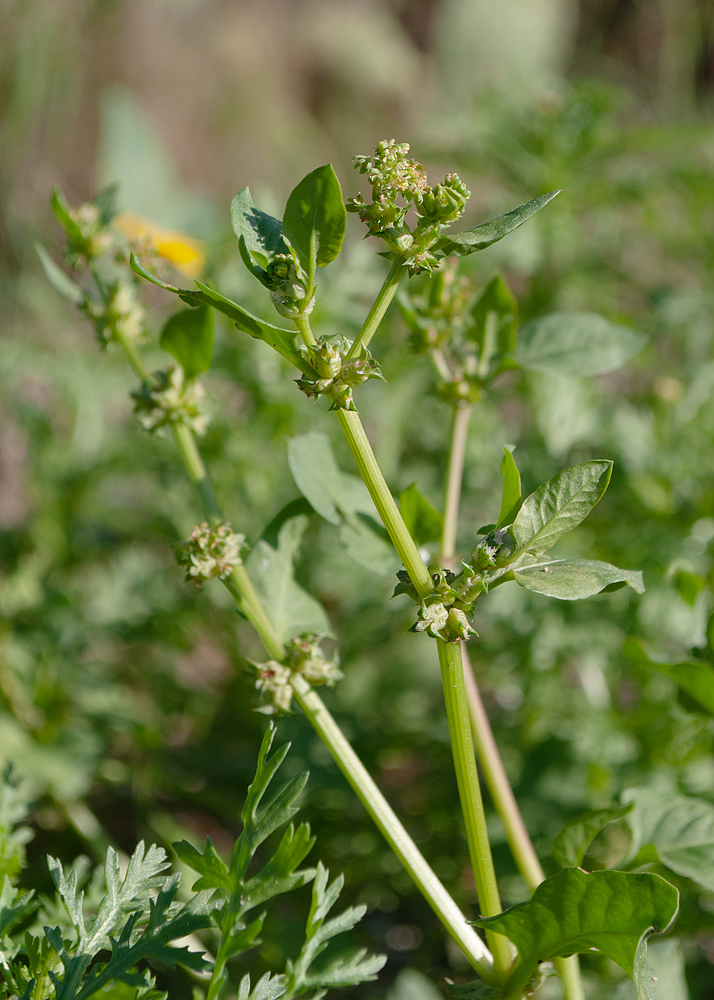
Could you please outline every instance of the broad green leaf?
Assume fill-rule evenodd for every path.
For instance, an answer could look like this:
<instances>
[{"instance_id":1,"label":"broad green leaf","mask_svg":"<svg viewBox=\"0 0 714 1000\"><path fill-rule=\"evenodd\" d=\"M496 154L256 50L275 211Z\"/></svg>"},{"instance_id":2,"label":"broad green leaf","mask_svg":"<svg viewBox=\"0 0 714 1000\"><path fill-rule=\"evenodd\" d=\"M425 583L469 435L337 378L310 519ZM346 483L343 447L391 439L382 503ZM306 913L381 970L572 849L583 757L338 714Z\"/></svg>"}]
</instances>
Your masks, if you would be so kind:
<instances>
[{"instance_id":1,"label":"broad green leaf","mask_svg":"<svg viewBox=\"0 0 714 1000\"><path fill-rule=\"evenodd\" d=\"M279 532L277 549L262 540L258 541L246 559L246 567L262 599L269 618L281 641L308 632L319 634L330 634L330 625L324 610L317 600L300 587L294 579L293 566L301 540L308 522L307 517L299 516L285 522Z\"/></svg>"},{"instance_id":2,"label":"broad green leaf","mask_svg":"<svg viewBox=\"0 0 714 1000\"><path fill-rule=\"evenodd\" d=\"M504 457L501 463L500 470L504 481L502 501L498 521L496 527L511 524L521 508L521 477L511 450L504 445Z\"/></svg>"},{"instance_id":3,"label":"broad green leaf","mask_svg":"<svg viewBox=\"0 0 714 1000\"><path fill-rule=\"evenodd\" d=\"M507 213L466 231L445 236L436 243L435 249L447 256L465 256L484 249L497 242L527 221L561 192L557 190L541 196Z\"/></svg>"},{"instance_id":4,"label":"broad green leaf","mask_svg":"<svg viewBox=\"0 0 714 1000\"><path fill-rule=\"evenodd\" d=\"M286 205L283 222L283 234L297 253L312 286L316 266L325 267L339 255L344 237L346 222L346 213L339 182L332 167L330 164L312 170L291 192Z\"/></svg>"},{"instance_id":5,"label":"broad green leaf","mask_svg":"<svg viewBox=\"0 0 714 1000\"><path fill-rule=\"evenodd\" d=\"M415 483L413 483L399 494L399 504L402 516L407 527L415 542L420 546L440 539L443 528L443 516L420 492Z\"/></svg>"},{"instance_id":6,"label":"broad green leaf","mask_svg":"<svg viewBox=\"0 0 714 1000\"><path fill-rule=\"evenodd\" d=\"M347 514L339 529L339 539L349 556L360 565L382 576L394 576L399 570L402 564L384 528L369 515L362 513Z\"/></svg>"},{"instance_id":7,"label":"broad green leaf","mask_svg":"<svg viewBox=\"0 0 714 1000\"><path fill-rule=\"evenodd\" d=\"M699 595L707 586L707 582L705 578L697 574L684 570L679 569L674 575L673 582L675 588L684 601L692 607L696 605L697 599Z\"/></svg>"},{"instance_id":8,"label":"broad green leaf","mask_svg":"<svg viewBox=\"0 0 714 1000\"><path fill-rule=\"evenodd\" d=\"M282 237L282 223L256 207L248 187L245 187L235 195L231 202L230 212L232 225L234 232L256 264L265 269L275 254L288 252Z\"/></svg>"},{"instance_id":9,"label":"broad green leaf","mask_svg":"<svg viewBox=\"0 0 714 1000\"><path fill-rule=\"evenodd\" d=\"M513 358L522 367L533 371L578 376L594 376L619 369L644 346L647 339L644 335L627 327L613 323L599 315L585 312L556 312L531 321L522 328Z\"/></svg>"},{"instance_id":10,"label":"broad green leaf","mask_svg":"<svg viewBox=\"0 0 714 1000\"><path fill-rule=\"evenodd\" d=\"M584 599L600 593L607 588L616 589L618 584L631 586L639 595L645 590L641 571L629 571L620 569L608 563L592 560L542 560L535 563L512 568L515 581L521 586L533 592L565 600L575 600Z\"/></svg>"},{"instance_id":11,"label":"broad green leaf","mask_svg":"<svg viewBox=\"0 0 714 1000\"><path fill-rule=\"evenodd\" d=\"M273 325L255 316L236 303L201 282L196 281L197 289L183 289L164 282L148 271L132 253L130 259L130 266L135 273L159 287L176 295L189 305L193 307L209 305L226 315L232 320L238 329L254 338L265 342L306 374L314 376L313 370L294 346L295 336L294 332Z\"/></svg>"},{"instance_id":12,"label":"broad green leaf","mask_svg":"<svg viewBox=\"0 0 714 1000\"><path fill-rule=\"evenodd\" d=\"M692 659L673 663L654 659L637 639L629 638L624 645L624 652L633 660L668 677L707 711L714 716L714 667L705 661Z\"/></svg>"},{"instance_id":13,"label":"broad green leaf","mask_svg":"<svg viewBox=\"0 0 714 1000\"><path fill-rule=\"evenodd\" d=\"M608 824L624 817L632 808L632 804L623 806L591 811L575 818L567 824L554 840L551 852L554 858L563 868L570 867L580 867L587 852L593 840Z\"/></svg>"},{"instance_id":14,"label":"broad green leaf","mask_svg":"<svg viewBox=\"0 0 714 1000\"><path fill-rule=\"evenodd\" d=\"M483 378L487 375L494 362L504 355L512 352L516 345L518 329L518 305L512 293L500 274L496 274L484 288L469 311L472 321L468 324L464 332L464 337L477 345L479 354L478 372Z\"/></svg>"},{"instance_id":15,"label":"broad green leaf","mask_svg":"<svg viewBox=\"0 0 714 1000\"><path fill-rule=\"evenodd\" d=\"M35 248L46 275L50 283L60 295L78 305L84 301L85 294L82 288L68 277L50 256L42 245L37 243Z\"/></svg>"},{"instance_id":16,"label":"broad green leaf","mask_svg":"<svg viewBox=\"0 0 714 1000\"><path fill-rule=\"evenodd\" d=\"M475 925L507 936L518 948L518 961L508 985L526 982L540 962L595 949L607 955L634 980L641 1000L654 996L644 974L647 938L652 931L661 932L669 927L678 910L678 891L671 885L655 874L634 874L616 871L584 872L577 868L567 868L539 884L530 902L512 906L499 915L475 921Z\"/></svg>"},{"instance_id":17,"label":"broad green leaf","mask_svg":"<svg viewBox=\"0 0 714 1000\"><path fill-rule=\"evenodd\" d=\"M714 805L704 800L686 796L662 794L647 790L633 790L622 796L625 800L634 803L632 811L628 816L628 823L632 831L633 839L630 851L625 863L630 863L643 848L654 847L660 862L679 874L692 879L709 891L714 891Z\"/></svg>"},{"instance_id":18,"label":"broad green leaf","mask_svg":"<svg viewBox=\"0 0 714 1000\"><path fill-rule=\"evenodd\" d=\"M538 553L544 553L561 537L583 521L601 498L609 484L613 463L608 460L593 460L569 467L541 486L525 500L513 524L511 532L519 548Z\"/></svg>"},{"instance_id":19,"label":"broad green leaf","mask_svg":"<svg viewBox=\"0 0 714 1000\"><path fill-rule=\"evenodd\" d=\"M365 513L376 518L377 513L366 486L358 477L343 472L337 464L329 437L317 432L312 432L288 440L288 464L299 490L319 515L337 526L342 523L342 512L349 514L358 512Z\"/></svg>"},{"instance_id":20,"label":"broad green leaf","mask_svg":"<svg viewBox=\"0 0 714 1000\"><path fill-rule=\"evenodd\" d=\"M188 308L180 311L169 318L163 328L160 337L160 346L174 357L183 370L188 380L210 369L213 350L213 313L207 305L195 308Z\"/></svg>"}]
</instances>

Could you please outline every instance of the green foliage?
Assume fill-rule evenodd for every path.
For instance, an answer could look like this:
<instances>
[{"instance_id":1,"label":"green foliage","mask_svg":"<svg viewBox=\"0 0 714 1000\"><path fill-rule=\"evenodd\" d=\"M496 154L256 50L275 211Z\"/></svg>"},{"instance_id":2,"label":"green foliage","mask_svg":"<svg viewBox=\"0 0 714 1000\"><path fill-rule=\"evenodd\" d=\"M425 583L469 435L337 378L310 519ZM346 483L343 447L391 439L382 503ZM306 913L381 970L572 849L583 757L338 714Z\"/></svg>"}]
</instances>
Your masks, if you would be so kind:
<instances>
[{"instance_id":1,"label":"green foliage","mask_svg":"<svg viewBox=\"0 0 714 1000\"><path fill-rule=\"evenodd\" d=\"M605 590L618 589L619 586L630 585L639 595L645 590L641 571L627 571L603 562L592 560L540 560L529 564L518 564L513 567L514 578L519 585L533 592L565 600L576 600L591 597Z\"/></svg>"},{"instance_id":2,"label":"green foliage","mask_svg":"<svg viewBox=\"0 0 714 1000\"><path fill-rule=\"evenodd\" d=\"M520 333L514 359L520 366L534 371L577 376L595 376L616 370L624 366L646 344L646 337L630 328L609 321L600 315L589 313L555 312L526 323Z\"/></svg>"},{"instance_id":3,"label":"green foliage","mask_svg":"<svg viewBox=\"0 0 714 1000\"><path fill-rule=\"evenodd\" d=\"M501 527L505 524L512 524L519 512L521 505L521 481L520 474L515 461L512 450L504 446L504 456L501 462L501 474L503 478L503 493L498 520L496 526Z\"/></svg>"},{"instance_id":4,"label":"green foliage","mask_svg":"<svg viewBox=\"0 0 714 1000\"><path fill-rule=\"evenodd\" d=\"M419 491L416 483L413 483L399 494L399 504L402 515L410 533L418 545L423 545L440 540L443 529L443 517Z\"/></svg>"},{"instance_id":5,"label":"green foliage","mask_svg":"<svg viewBox=\"0 0 714 1000\"><path fill-rule=\"evenodd\" d=\"M438 242L435 247L446 256L466 256L489 247L525 223L558 195L561 191L551 191L505 214L460 233L451 234Z\"/></svg>"},{"instance_id":6,"label":"green foliage","mask_svg":"<svg viewBox=\"0 0 714 1000\"><path fill-rule=\"evenodd\" d=\"M646 943L650 933L666 931L678 910L678 891L658 875L617 872L600 872L586 873L577 868L567 868L541 883L530 901L511 907L498 916L478 920L475 924L506 935L518 948L518 959L504 996L520 996L511 990L511 984L524 988L541 962L594 948L604 953L621 967L635 982L639 1000L648 1000L655 995L645 969Z\"/></svg>"},{"instance_id":7,"label":"green foliage","mask_svg":"<svg viewBox=\"0 0 714 1000\"><path fill-rule=\"evenodd\" d=\"M561 867L581 867L586 854L595 837L609 824L625 817L632 809L632 803L623 806L606 809L594 810L580 816L568 823L553 841L551 853Z\"/></svg>"},{"instance_id":8,"label":"green foliage","mask_svg":"<svg viewBox=\"0 0 714 1000\"><path fill-rule=\"evenodd\" d=\"M323 268L336 259L341 250L345 232L346 216L340 185L331 164L312 170L293 190L287 200L282 228L283 236L297 253L301 264L308 276L310 285L314 284L315 266Z\"/></svg>"},{"instance_id":9,"label":"green foliage","mask_svg":"<svg viewBox=\"0 0 714 1000\"><path fill-rule=\"evenodd\" d=\"M213 350L213 312L207 305L192 309L186 309L172 315L165 324L160 334L160 346L174 357L181 366L187 379L191 379L210 369Z\"/></svg>"},{"instance_id":10,"label":"green foliage","mask_svg":"<svg viewBox=\"0 0 714 1000\"><path fill-rule=\"evenodd\" d=\"M669 678L708 712L714 716L714 666L703 660L691 659L674 663L655 659L648 655L642 644L633 638L629 638L624 647L624 652L634 661Z\"/></svg>"}]
</instances>

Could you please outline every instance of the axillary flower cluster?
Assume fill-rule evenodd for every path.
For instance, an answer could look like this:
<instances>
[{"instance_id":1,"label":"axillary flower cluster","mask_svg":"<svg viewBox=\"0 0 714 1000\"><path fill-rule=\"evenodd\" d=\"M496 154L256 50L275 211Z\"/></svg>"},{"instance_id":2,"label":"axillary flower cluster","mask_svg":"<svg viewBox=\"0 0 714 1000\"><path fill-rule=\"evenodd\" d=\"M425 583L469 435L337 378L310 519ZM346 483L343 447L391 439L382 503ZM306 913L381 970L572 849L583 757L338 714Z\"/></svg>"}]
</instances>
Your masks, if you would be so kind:
<instances>
[{"instance_id":1,"label":"axillary flower cluster","mask_svg":"<svg viewBox=\"0 0 714 1000\"><path fill-rule=\"evenodd\" d=\"M456 173L448 173L441 184L429 186L424 166L408 156L410 145L392 140L383 140L377 145L374 156L356 156L353 162L359 172L366 175L372 188L372 202L368 205L361 195L348 199L347 210L356 213L367 228L369 234L383 239L392 255L402 259L412 275L430 271L438 267L440 260L432 248L444 229L462 216L471 194ZM417 223L410 229L407 218L410 208L414 211Z\"/></svg>"},{"instance_id":2,"label":"axillary flower cluster","mask_svg":"<svg viewBox=\"0 0 714 1000\"><path fill-rule=\"evenodd\" d=\"M366 348L362 348L362 353L349 358L350 341L343 337L337 338L326 336L320 338L315 345L299 347L300 351L318 375L315 379L304 377L295 382L306 396L316 400L324 395L332 402L328 410L356 410L352 390L367 380L375 378L386 382L378 364Z\"/></svg>"},{"instance_id":3,"label":"axillary flower cluster","mask_svg":"<svg viewBox=\"0 0 714 1000\"><path fill-rule=\"evenodd\" d=\"M234 568L242 563L246 545L245 535L234 533L228 522L222 522L212 527L205 521L195 527L190 537L175 547L174 552L177 563L186 571L185 582L191 582L200 590L203 584L213 579L226 580L231 574Z\"/></svg>"},{"instance_id":4,"label":"axillary flower cluster","mask_svg":"<svg viewBox=\"0 0 714 1000\"><path fill-rule=\"evenodd\" d=\"M432 575L434 589L421 601L406 571L402 570L397 575L399 581L393 595L405 594L419 604L417 619L409 631L416 632L426 632L429 636L448 642L459 642L477 634L471 622L478 601L498 579L508 572L508 563L512 561L516 553L516 546L512 537L505 528L491 530L472 550L470 563L463 562L461 572L457 574L449 570L441 569Z\"/></svg>"},{"instance_id":5,"label":"axillary flower cluster","mask_svg":"<svg viewBox=\"0 0 714 1000\"><path fill-rule=\"evenodd\" d=\"M264 698L264 702L257 710L267 715L286 713L290 711L296 677L300 676L313 686L332 686L344 676L339 669L337 656L330 659L325 656L320 645L322 636L304 632L301 636L288 640L286 644L286 654L283 661L271 660L261 663L253 663L256 673L255 687Z\"/></svg>"}]
</instances>

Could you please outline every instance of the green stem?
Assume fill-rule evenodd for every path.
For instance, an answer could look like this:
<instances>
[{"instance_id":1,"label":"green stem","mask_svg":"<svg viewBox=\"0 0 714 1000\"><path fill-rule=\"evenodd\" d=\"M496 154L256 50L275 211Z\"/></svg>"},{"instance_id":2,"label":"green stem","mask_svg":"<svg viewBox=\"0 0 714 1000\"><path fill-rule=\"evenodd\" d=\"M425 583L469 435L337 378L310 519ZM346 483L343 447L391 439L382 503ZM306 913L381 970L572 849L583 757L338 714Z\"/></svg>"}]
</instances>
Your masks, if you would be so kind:
<instances>
[{"instance_id":1,"label":"green stem","mask_svg":"<svg viewBox=\"0 0 714 1000\"><path fill-rule=\"evenodd\" d=\"M400 511L385 481L357 412L340 409L336 413L358 467L361 476L367 486L386 529L417 591L423 599L434 589L432 579L405 524Z\"/></svg>"},{"instance_id":2,"label":"green stem","mask_svg":"<svg viewBox=\"0 0 714 1000\"><path fill-rule=\"evenodd\" d=\"M189 427L182 423L177 423L172 428L174 439L182 459L188 477L195 489L204 515L210 524L214 526L223 519L219 505L216 498L206 469L197 447L194 435Z\"/></svg>"},{"instance_id":3,"label":"green stem","mask_svg":"<svg viewBox=\"0 0 714 1000\"><path fill-rule=\"evenodd\" d=\"M502 910L488 836L476 765L465 687L460 644L437 641L445 702L458 788L464 819L467 839L481 913L486 916L495 916ZM504 936L487 931L486 936L493 955L495 972L500 984L505 981L511 961L511 948Z\"/></svg>"},{"instance_id":4,"label":"green stem","mask_svg":"<svg viewBox=\"0 0 714 1000\"><path fill-rule=\"evenodd\" d=\"M440 562L448 566L454 557L466 446L471 410L471 405L453 406L451 433L444 501L444 518L442 534Z\"/></svg>"},{"instance_id":5,"label":"green stem","mask_svg":"<svg viewBox=\"0 0 714 1000\"><path fill-rule=\"evenodd\" d=\"M316 344L316 339L312 331L308 315L299 315L292 320L294 322L306 346L312 346Z\"/></svg>"},{"instance_id":6,"label":"green stem","mask_svg":"<svg viewBox=\"0 0 714 1000\"><path fill-rule=\"evenodd\" d=\"M361 352L362 348L366 348L373 337L382 319L396 292L399 283L405 271L404 263L401 258L395 258L379 292L358 334L347 354L346 359L350 359Z\"/></svg>"},{"instance_id":7,"label":"green stem","mask_svg":"<svg viewBox=\"0 0 714 1000\"><path fill-rule=\"evenodd\" d=\"M312 725L330 751L336 763L362 802L371 818L403 865L445 928L464 953L475 970L489 983L494 983L494 966L490 955L482 941L466 922L461 912L418 850L382 794L346 739L319 696L304 679L297 677L294 685L296 700Z\"/></svg>"}]
</instances>

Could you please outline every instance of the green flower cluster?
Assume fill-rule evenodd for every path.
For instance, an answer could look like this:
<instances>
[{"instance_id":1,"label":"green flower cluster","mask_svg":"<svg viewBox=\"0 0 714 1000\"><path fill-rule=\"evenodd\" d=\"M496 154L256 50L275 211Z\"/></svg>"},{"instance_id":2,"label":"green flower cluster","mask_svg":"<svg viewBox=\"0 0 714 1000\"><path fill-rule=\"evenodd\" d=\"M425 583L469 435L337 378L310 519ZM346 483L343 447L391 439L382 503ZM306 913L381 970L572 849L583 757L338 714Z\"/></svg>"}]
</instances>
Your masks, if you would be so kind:
<instances>
[{"instance_id":1,"label":"green flower cluster","mask_svg":"<svg viewBox=\"0 0 714 1000\"><path fill-rule=\"evenodd\" d=\"M93 323L100 346L106 347L123 336L133 344L137 344L144 338L145 328L145 310L137 300L135 283L120 279L106 288L104 302L86 296L79 308Z\"/></svg>"},{"instance_id":2,"label":"green flower cluster","mask_svg":"<svg viewBox=\"0 0 714 1000\"><path fill-rule=\"evenodd\" d=\"M144 381L139 390L131 394L135 401L134 412L145 431L154 433L171 426L183 425L189 427L195 434L202 436L205 432L210 419L205 410L205 389L196 379L185 379L183 369L172 365L153 373L157 384L153 386Z\"/></svg>"},{"instance_id":3,"label":"green flower cluster","mask_svg":"<svg viewBox=\"0 0 714 1000\"><path fill-rule=\"evenodd\" d=\"M228 523L224 522L212 527L205 521L195 527L190 537L174 549L176 561L186 572L185 581L193 583L200 590L203 583L213 579L225 580L229 577L234 567L242 564L245 547L245 538L243 534L234 533Z\"/></svg>"},{"instance_id":4,"label":"green flower cluster","mask_svg":"<svg viewBox=\"0 0 714 1000\"><path fill-rule=\"evenodd\" d=\"M344 676L338 666L339 659L336 655L331 659L326 658L320 646L321 637L311 633L305 633L300 636L287 641L285 658L283 662L273 660L253 664L257 672L256 688L264 698L264 703L256 710L269 715L289 712L294 691L294 679L298 674L314 686L326 685L331 687Z\"/></svg>"},{"instance_id":5,"label":"green flower cluster","mask_svg":"<svg viewBox=\"0 0 714 1000\"><path fill-rule=\"evenodd\" d=\"M336 338L326 336L319 339L315 345L301 347L300 351L315 371L319 377L315 378L304 377L295 381L298 386L308 397L316 400L322 396L327 396L331 402L330 410L346 409L355 410L352 390L368 379L375 378L385 381L378 363L365 347L358 356L347 358L351 343L345 338Z\"/></svg>"},{"instance_id":6,"label":"green flower cluster","mask_svg":"<svg viewBox=\"0 0 714 1000\"><path fill-rule=\"evenodd\" d=\"M368 204L361 195L348 199L347 211L355 212L367 226L369 234L384 240L392 257L402 259L412 275L438 268L439 258L431 249L447 227L462 216L470 193L456 173L447 174L443 182L430 187L424 166L408 157L410 147L407 143L400 144L393 140L383 140L377 146L373 157L357 156L353 161L356 169L366 176L372 188L372 202ZM415 228L410 228L406 218L412 208L417 219Z\"/></svg>"}]
</instances>

